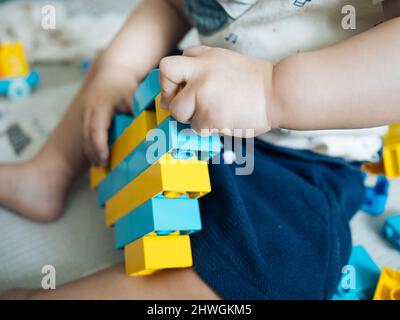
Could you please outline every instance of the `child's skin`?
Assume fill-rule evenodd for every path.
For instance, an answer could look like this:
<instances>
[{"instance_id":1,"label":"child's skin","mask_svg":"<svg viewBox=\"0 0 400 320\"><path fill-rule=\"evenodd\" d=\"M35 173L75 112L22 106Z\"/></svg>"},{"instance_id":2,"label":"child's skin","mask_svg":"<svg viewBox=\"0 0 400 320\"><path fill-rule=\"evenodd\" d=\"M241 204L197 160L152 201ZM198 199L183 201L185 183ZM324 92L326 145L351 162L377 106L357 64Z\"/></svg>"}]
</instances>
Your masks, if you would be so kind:
<instances>
[{"instance_id":1,"label":"child's skin","mask_svg":"<svg viewBox=\"0 0 400 320\"><path fill-rule=\"evenodd\" d=\"M90 162L105 166L108 161L107 130L115 111L130 112L132 92L149 71L162 59L160 66L163 105L180 121L191 120L194 129L214 129L253 128L256 136L276 127L295 129L355 128L373 126L399 121L400 89L400 64L396 63L400 56L400 19L394 19L364 33L324 50L295 55L274 66L267 61L250 58L227 50L204 47L194 47L186 50L183 57L162 58L173 48L190 27L178 0L147 0L140 5L110 45L93 64L81 88L61 122L37 156L24 164L0 165L0 203L28 218L39 221L51 221L61 214L66 194L73 181L87 169ZM180 299L213 299L219 297L199 277L192 269L162 271L153 276L128 278L124 276L122 266L117 266L50 291L20 289L6 293L6 298L61 298ZM400 12L399 1L385 0L386 17L391 18ZM185 84L184 89L177 94L180 84ZM242 106L251 106L246 111Z\"/></svg>"}]
</instances>

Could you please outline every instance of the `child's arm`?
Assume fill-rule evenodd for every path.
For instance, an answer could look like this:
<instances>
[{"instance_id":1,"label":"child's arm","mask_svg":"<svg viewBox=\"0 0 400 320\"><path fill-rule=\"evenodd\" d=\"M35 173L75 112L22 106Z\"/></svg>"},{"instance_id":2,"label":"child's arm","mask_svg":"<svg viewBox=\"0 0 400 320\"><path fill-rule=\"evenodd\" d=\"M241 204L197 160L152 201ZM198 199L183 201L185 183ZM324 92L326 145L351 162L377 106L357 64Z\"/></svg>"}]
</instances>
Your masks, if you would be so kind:
<instances>
[{"instance_id":1,"label":"child's arm","mask_svg":"<svg viewBox=\"0 0 400 320\"><path fill-rule=\"evenodd\" d=\"M276 127L283 127L291 129L329 129L370 127L400 121L400 18L382 24L366 32L331 47L318 51L294 55L274 66L267 61L250 58L227 50L204 47L193 47L186 50L183 57L172 57L164 58L160 67L163 90L162 105L169 108L174 117L181 121L191 120L194 129L254 129L254 134L258 135ZM177 94L177 87L185 83L184 89ZM238 131L237 135L250 134Z\"/></svg>"},{"instance_id":2,"label":"child's arm","mask_svg":"<svg viewBox=\"0 0 400 320\"><path fill-rule=\"evenodd\" d=\"M358 128L376 126L400 121L400 19L396 18L364 33L325 50L292 56L279 64L275 67L273 80L277 101L277 105L281 112L279 125L286 128L301 129Z\"/></svg>"},{"instance_id":3,"label":"child's arm","mask_svg":"<svg viewBox=\"0 0 400 320\"><path fill-rule=\"evenodd\" d=\"M83 106L83 122L84 150L90 160L95 164L106 166L109 152L107 142L108 137L107 133L113 114L117 111L130 113L132 109L132 95L137 85L151 69L155 67L163 56L170 52L190 27L186 19L179 0L146 0L141 3L133 13L112 42L95 61L86 78L79 99Z\"/></svg>"}]
</instances>

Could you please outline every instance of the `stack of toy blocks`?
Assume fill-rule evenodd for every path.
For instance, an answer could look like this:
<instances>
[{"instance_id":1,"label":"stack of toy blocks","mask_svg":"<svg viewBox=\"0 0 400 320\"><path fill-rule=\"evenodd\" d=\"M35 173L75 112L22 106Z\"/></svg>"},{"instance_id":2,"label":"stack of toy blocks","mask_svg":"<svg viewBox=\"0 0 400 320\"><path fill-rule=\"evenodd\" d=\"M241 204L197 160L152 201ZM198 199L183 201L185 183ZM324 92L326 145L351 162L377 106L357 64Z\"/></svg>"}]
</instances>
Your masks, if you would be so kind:
<instances>
[{"instance_id":1,"label":"stack of toy blocks","mask_svg":"<svg viewBox=\"0 0 400 320\"><path fill-rule=\"evenodd\" d=\"M190 129L190 125L176 122L167 111L161 108L159 104L160 87L158 70L153 70L140 86L134 96L134 117L123 115L115 116L109 134L109 141L111 152L109 168L91 168L91 186L98 191L99 205L105 206L106 226L114 226L116 247L120 249L124 248L127 275L147 275L161 269L187 267L192 266L192 258L189 234L201 230L200 210L197 199L211 191L207 160L220 152L221 147L219 135L215 134L208 137L200 136Z\"/></svg>"}]
</instances>

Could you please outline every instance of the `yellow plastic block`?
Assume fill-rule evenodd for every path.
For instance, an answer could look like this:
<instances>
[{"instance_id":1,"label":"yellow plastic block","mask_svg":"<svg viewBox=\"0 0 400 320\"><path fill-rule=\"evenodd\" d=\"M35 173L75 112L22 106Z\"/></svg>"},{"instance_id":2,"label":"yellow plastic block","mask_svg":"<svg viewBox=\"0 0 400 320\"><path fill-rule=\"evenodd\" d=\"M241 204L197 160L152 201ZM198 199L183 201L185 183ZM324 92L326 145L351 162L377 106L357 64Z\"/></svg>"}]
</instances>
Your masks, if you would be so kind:
<instances>
[{"instance_id":1,"label":"yellow plastic block","mask_svg":"<svg viewBox=\"0 0 400 320\"><path fill-rule=\"evenodd\" d=\"M400 300L400 271L393 270L388 268L383 268L374 296L374 300Z\"/></svg>"},{"instance_id":2,"label":"yellow plastic block","mask_svg":"<svg viewBox=\"0 0 400 320\"><path fill-rule=\"evenodd\" d=\"M143 111L132 123L114 143L111 148L111 169L113 169L127 156L137 147L139 143L145 139L147 134L149 130L154 129L156 125L156 116L154 111Z\"/></svg>"},{"instance_id":3,"label":"yellow plastic block","mask_svg":"<svg viewBox=\"0 0 400 320\"><path fill-rule=\"evenodd\" d=\"M4 43L0 44L0 77L21 77L26 76L29 72L29 66L25 55L23 43L18 41L14 43Z\"/></svg>"},{"instance_id":4,"label":"yellow plastic block","mask_svg":"<svg viewBox=\"0 0 400 320\"><path fill-rule=\"evenodd\" d=\"M148 200L159 194L163 194L167 197L177 197L186 194L191 198L198 198L210 192L211 190L210 182L207 163L204 161L200 161L195 158L185 160L179 159L174 159L170 154L166 154L127 185L106 203L106 225L111 226L118 220Z\"/></svg>"},{"instance_id":5,"label":"yellow plastic block","mask_svg":"<svg viewBox=\"0 0 400 320\"><path fill-rule=\"evenodd\" d=\"M170 235L166 236L146 236L136 241L131 243L125 247L125 259L126 273L131 276L148 275L153 273L158 270L170 268L183 268L192 266L192 256L191 252L190 239L188 235Z\"/></svg>"},{"instance_id":6,"label":"yellow plastic block","mask_svg":"<svg viewBox=\"0 0 400 320\"><path fill-rule=\"evenodd\" d=\"M91 167L90 170L90 185L91 189L95 190L102 180L106 177L108 173L108 169L101 167Z\"/></svg>"},{"instance_id":7,"label":"yellow plastic block","mask_svg":"<svg viewBox=\"0 0 400 320\"><path fill-rule=\"evenodd\" d=\"M160 94L156 97L155 101L156 115L157 121L157 125L159 125L161 123L170 116L171 116L170 112L166 109L160 107L160 101L161 97Z\"/></svg>"},{"instance_id":8,"label":"yellow plastic block","mask_svg":"<svg viewBox=\"0 0 400 320\"><path fill-rule=\"evenodd\" d=\"M389 178L397 177L400 176L400 143L398 144L388 144L384 146L383 151L383 159L385 171L385 175Z\"/></svg>"}]
</instances>

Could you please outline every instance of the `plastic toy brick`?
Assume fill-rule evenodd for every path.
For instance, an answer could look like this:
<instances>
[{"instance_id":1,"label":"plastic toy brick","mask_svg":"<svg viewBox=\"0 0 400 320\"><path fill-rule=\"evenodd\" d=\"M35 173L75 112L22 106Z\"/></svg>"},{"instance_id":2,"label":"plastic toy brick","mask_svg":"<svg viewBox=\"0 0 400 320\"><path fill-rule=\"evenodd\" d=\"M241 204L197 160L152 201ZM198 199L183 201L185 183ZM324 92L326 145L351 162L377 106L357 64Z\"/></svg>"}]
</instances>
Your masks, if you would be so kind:
<instances>
[{"instance_id":1,"label":"plastic toy brick","mask_svg":"<svg viewBox=\"0 0 400 320\"><path fill-rule=\"evenodd\" d=\"M40 75L38 71L34 70L26 76L22 77L4 78L0 78L0 94L7 95L9 99L14 100L26 97L30 95L32 90L37 87L40 82Z\"/></svg>"},{"instance_id":2,"label":"plastic toy brick","mask_svg":"<svg viewBox=\"0 0 400 320\"><path fill-rule=\"evenodd\" d=\"M161 124L164 121L169 117L171 116L170 112L169 111L165 109L160 107L160 101L161 97L160 94L156 96L155 103L156 115L157 121L157 125Z\"/></svg>"},{"instance_id":3,"label":"plastic toy brick","mask_svg":"<svg viewBox=\"0 0 400 320\"><path fill-rule=\"evenodd\" d=\"M171 155L167 154L133 180L114 196L106 203L106 224L110 226L127 214L147 201L159 194L163 194L168 198L175 198L186 194L191 198L198 198L210 192L211 189L207 163L196 159L190 159L186 160L174 159Z\"/></svg>"},{"instance_id":4,"label":"plastic toy brick","mask_svg":"<svg viewBox=\"0 0 400 320\"><path fill-rule=\"evenodd\" d=\"M135 117L139 116L141 112L148 108L154 101L155 97L159 94L161 90L159 80L159 69L154 69L156 70L151 71L147 77L140 85L136 91L133 98L133 110Z\"/></svg>"},{"instance_id":5,"label":"plastic toy brick","mask_svg":"<svg viewBox=\"0 0 400 320\"><path fill-rule=\"evenodd\" d=\"M385 170L384 165L382 159L381 161L376 163L368 162L364 163L362 167L362 170L370 174L377 175L385 175Z\"/></svg>"},{"instance_id":6,"label":"plastic toy brick","mask_svg":"<svg viewBox=\"0 0 400 320\"><path fill-rule=\"evenodd\" d=\"M179 231L180 234L190 234L195 232L201 230L201 225L199 204L197 199L181 198L173 199L169 199L162 197L155 197L142 205L116 222L114 226L116 247L119 249L132 242L144 236L154 232L158 235L167 235Z\"/></svg>"},{"instance_id":7,"label":"plastic toy brick","mask_svg":"<svg viewBox=\"0 0 400 320\"><path fill-rule=\"evenodd\" d=\"M379 268L370 257L368 253L363 246L355 246L352 250L351 256L348 265L354 266L355 272L355 288L343 288L342 281L340 282L336 293L333 298L335 300L368 300L372 299L379 277L380 273L380 269Z\"/></svg>"},{"instance_id":8,"label":"plastic toy brick","mask_svg":"<svg viewBox=\"0 0 400 320\"><path fill-rule=\"evenodd\" d=\"M145 139L147 134L150 130L155 128L156 124L156 117L154 112L150 111L144 111L136 118L130 124L123 132L120 136L114 143L111 148L111 169L113 169L127 156Z\"/></svg>"},{"instance_id":9,"label":"plastic toy brick","mask_svg":"<svg viewBox=\"0 0 400 320\"><path fill-rule=\"evenodd\" d=\"M388 217L386 220L382 231L383 235L393 246L395 248L400 251L400 215L395 215L397 216Z\"/></svg>"},{"instance_id":10,"label":"plastic toy brick","mask_svg":"<svg viewBox=\"0 0 400 320\"><path fill-rule=\"evenodd\" d=\"M385 171L385 175L390 178L400 176L400 124L396 124L389 127L389 131L384 138L384 144L383 153L382 153Z\"/></svg>"},{"instance_id":11,"label":"plastic toy brick","mask_svg":"<svg viewBox=\"0 0 400 320\"><path fill-rule=\"evenodd\" d=\"M25 55L24 48L22 42L18 41L14 43L0 43L0 77L6 78L19 77L26 77L29 73L29 66Z\"/></svg>"},{"instance_id":12,"label":"plastic toy brick","mask_svg":"<svg viewBox=\"0 0 400 320\"><path fill-rule=\"evenodd\" d=\"M108 173L108 170L102 167L92 167L91 166L89 176L90 174L90 185L91 189L96 190L99 184L104 180Z\"/></svg>"},{"instance_id":13,"label":"plastic toy brick","mask_svg":"<svg viewBox=\"0 0 400 320\"><path fill-rule=\"evenodd\" d=\"M387 268L383 268L374 296L374 300L400 300L400 272L392 269Z\"/></svg>"},{"instance_id":14,"label":"plastic toy brick","mask_svg":"<svg viewBox=\"0 0 400 320\"><path fill-rule=\"evenodd\" d=\"M126 128L130 126L134 118L132 116L124 114L118 114L114 116L114 117L109 130L108 143L111 147L114 143L123 133Z\"/></svg>"},{"instance_id":15,"label":"plastic toy brick","mask_svg":"<svg viewBox=\"0 0 400 320\"><path fill-rule=\"evenodd\" d=\"M146 236L130 244L125 247L125 259L126 273L131 276L148 275L153 273L158 270L172 268L184 268L192 266L192 256L191 252L190 239L188 235L168 235L166 236Z\"/></svg>"},{"instance_id":16,"label":"plastic toy brick","mask_svg":"<svg viewBox=\"0 0 400 320\"><path fill-rule=\"evenodd\" d=\"M366 187L365 200L361 208L361 210L372 215L376 216L384 213L388 199L389 195L389 191L390 183L386 177L382 176L378 176L375 186L371 187Z\"/></svg>"},{"instance_id":17,"label":"plastic toy brick","mask_svg":"<svg viewBox=\"0 0 400 320\"><path fill-rule=\"evenodd\" d=\"M148 134L148 138L143 141L121 162L115 167L99 186L98 191L98 201L100 206L104 206L104 204L120 190L163 156L167 152L178 158L186 158L181 155L187 155L191 156L200 154L201 160L208 160L208 157L212 156L220 152L221 146L219 135L215 134L208 137L202 137L198 135L186 125L173 121L168 118L155 129L158 129ZM165 140L160 146L159 152L149 155L147 154L151 146L156 146L152 138L156 141L156 136L162 137L158 142Z\"/></svg>"}]
</instances>

